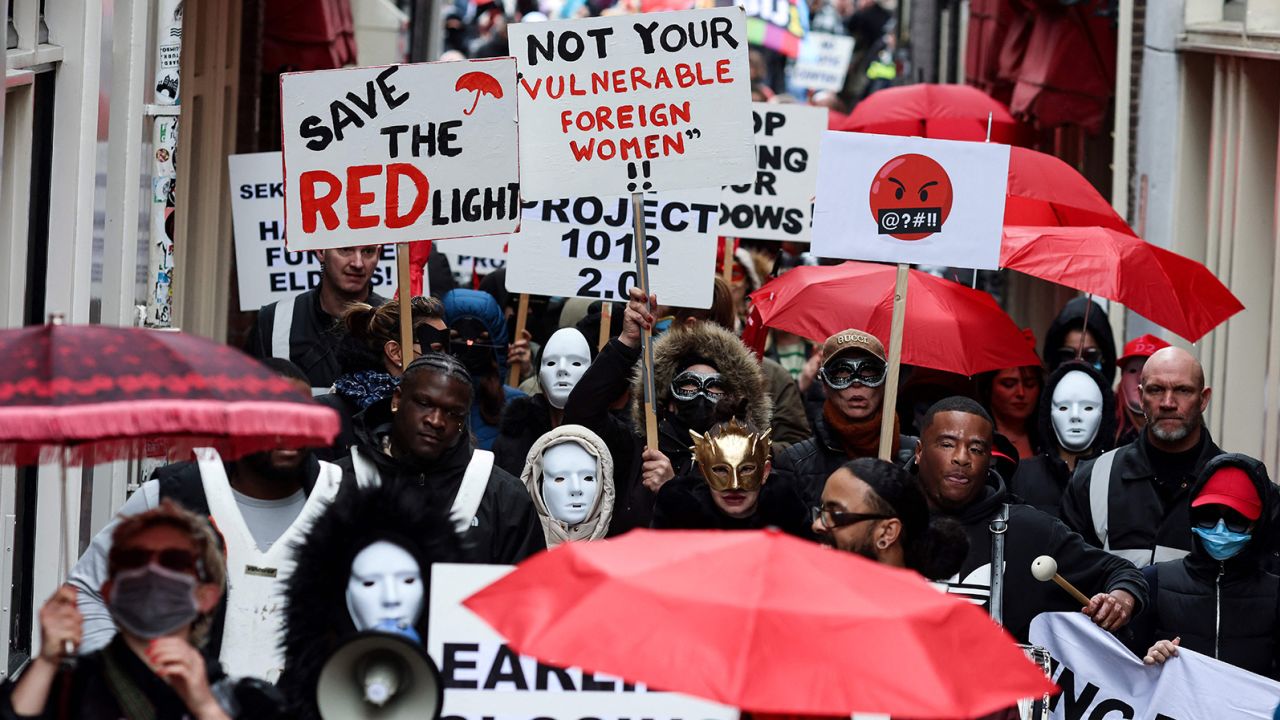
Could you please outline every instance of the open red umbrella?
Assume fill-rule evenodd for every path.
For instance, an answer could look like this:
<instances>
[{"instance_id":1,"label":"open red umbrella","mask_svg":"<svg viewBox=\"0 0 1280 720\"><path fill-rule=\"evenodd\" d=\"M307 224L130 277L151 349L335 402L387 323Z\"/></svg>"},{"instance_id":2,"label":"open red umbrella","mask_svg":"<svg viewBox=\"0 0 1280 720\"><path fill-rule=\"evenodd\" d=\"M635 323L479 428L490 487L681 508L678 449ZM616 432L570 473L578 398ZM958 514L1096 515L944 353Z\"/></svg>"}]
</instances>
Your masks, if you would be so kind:
<instances>
[{"instance_id":1,"label":"open red umbrella","mask_svg":"<svg viewBox=\"0 0 1280 720\"><path fill-rule=\"evenodd\" d=\"M913 269L909 274L901 362L969 376L1001 368L1040 364L1021 331L989 294ZM764 327L778 328L820 342L843 329L854 328L873 334L888 346L896 277L895 266L849 261L840 265L798 267L772 280L751 295L752 315L743 336L749 346L762 339Z\"/></svg>"},{"instance_id":2,"label":"open red umbrella","mask_svg":"<svg viewBox=\"0 0 1280 720\"><path fill-rule=\"evenodd\" d=\"M1202 264L1123 232L1101 227L1029 227L1005 226L1003 235L1001 266L1119 302L1155 323L1193 342L1244 308L1243 304Z\"/></svg>"},{"instance_id":3,"label":"open red umbrella","mask_svg":"<svg viewBox=\"0 0 1280 720\"><path fill-rule=\"evenodd\" d=\"M1012 147L1010 153L1004 224L1024 226L1100 226L1132 235L1136 234L1093 185L1071 166L1055 156L1024 148Z\"/></svg>"},{"instance_id":4,"label":"open red umbrella","mask_svg":"<svg viewBox=\"0 0 1280 720\"><path fill-rule=\"evenodd\" d=\"M227 458L278 447L328 446L340 430L337 413L316 403L294 385L236 349L189 334L95 325L52 324L0 331L0 462L21 464L57 460L94 463L166 452L175 456L197 446L213 446Z\"/></svg>"},{"instance_id":5,"label":"open red umbrella","mask_svg":"<svg viewBox=\"0 0 1280 720\"><path fill-rule=\"evenodd\" d=\"M554 665L579 667L761 713L847 716L854 711L912 717L976 717L1055 690L1043 673L1025 657L1021 649L976 606L938 591L916 574L788 536L777 531L635 531L611 541L565 544L527 560L514 571L465 601L466 606L490 623L519 652Z\"/></svg>"},{"instance_id":6,"label":"open red umbrella","mask_svg":"<svg viewBox=\"0 0 1280 720\"><path fill-rule=\"evenodd\" d=\"M987 137L988 116L991 115L991 141L1009 144L1017 143L1022 134L1020 124L1003 104L976 88L967 85L933 84L926 83L887 88L876 92L859 102L839 130L954 140L984 141Z\"/></svg>"}]
</instances>

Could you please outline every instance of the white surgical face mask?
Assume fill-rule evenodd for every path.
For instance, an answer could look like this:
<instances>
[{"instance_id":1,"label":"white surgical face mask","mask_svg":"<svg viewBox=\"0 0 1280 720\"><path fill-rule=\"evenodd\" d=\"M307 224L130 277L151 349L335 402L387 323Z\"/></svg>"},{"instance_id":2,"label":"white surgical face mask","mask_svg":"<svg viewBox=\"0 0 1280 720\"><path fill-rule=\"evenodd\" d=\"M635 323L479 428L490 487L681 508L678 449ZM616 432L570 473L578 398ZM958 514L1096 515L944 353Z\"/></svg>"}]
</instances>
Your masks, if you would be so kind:
<instances>
[{"instance_id":1,"label":"white surgical face mask","mask_svg":"<svg viewBox=\"0 0 1280 720\"><path fill-rule=\"evenodd\" d=\"M1098 433L1103 416L1103 399L1101 390L1089 375L1080 371L1073 371L1066 374L1053 390L1051 416L1054 432L1061 447L1069 452L1077 453L1085 450L1092 444Z\"/></svg>"},{"instance_id":2,"label":"white surgical face mask","mask_svg":"<svg viewBox=\"0 0 1280 720\"><path fill-rule=\"evenodd\" d=\"M590 364L590 348L584 335L574 328L562 328L550 337L543 349L539 371L539 381L542 391L553 408L563 409L573 388L581 378Z\"/></svg>"},{"instance_id":3,"label":"white surgical face mask","mask_svg":"<svg viewBox=\"0 0 1280 720\"><path fill-rule=\"evenodd\" d=\"M578 443L570 441L559 444L545 450L542 456L542 497L550 515L554 518L571 526L578 525L587 519L596 501L600 487L596 458Z\"/></svg>"},{"instance_id":4,"label":"white surgical face mask","mask_svg":"<svg viewBox=\"0 0 1280 720\"><path fill-rule=\"evenodd\" d=\"M385 541L378 541L363 549L353 560L346 595L347 608L357 630L375 629L390 624L403 628L412 628L421 616L424 596L421 570L412 555L399 545Z\"/></svg>"}]
</instances>

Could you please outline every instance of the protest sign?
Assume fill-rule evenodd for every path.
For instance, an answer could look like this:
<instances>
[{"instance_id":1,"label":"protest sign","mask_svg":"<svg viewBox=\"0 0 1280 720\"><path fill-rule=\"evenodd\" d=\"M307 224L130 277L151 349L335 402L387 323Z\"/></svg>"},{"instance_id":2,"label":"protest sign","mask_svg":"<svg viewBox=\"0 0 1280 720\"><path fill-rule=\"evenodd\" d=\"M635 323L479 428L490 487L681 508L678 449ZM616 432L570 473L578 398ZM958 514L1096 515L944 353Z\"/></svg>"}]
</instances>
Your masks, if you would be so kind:
<instances>
[{"instance_id":1,"label":"protest sign","mask_svg":"<svg viewBox=\"0 0 1280 720\"><path fill-rule=\"evenodd\" d=\"M443 720L528 720L535 717L550 720L576 720L581 717L602 720L646 719L651 720L737 720L737 710L679 694L652 691L600 673L589 673L577 668L563 669L542 664L532 658L514 653L486 623L461 604L464 599L510 572L513 566L436 564L432 568L427 651L440 669L444 691Z\"/></svg>"},{"instance_id":2,"label":"protest sign","mask_svg":"<svg viewBox=\"0 0 1280 720\"><path fill-rule=\"evenodd\" d=\"M843 89L849 65L852 59L854 50L854 41L852 37L822 33L810 32L803 38L790 79L793 85L811 90L838 92Z\"/></svg>"},{"instance_id":3,"label":"protest sign","mask_svg":"<svg viewBox=\"0 0 1280 720\"><path fill-rule=\"evenodd\" d=\"M817 182L817 156L822 132L826 129L827 113L825 109L805 106L753 103L753 115L756 143L756 175L754 183L726 186L723 193L720 217L720 234L745 238L810 242L811 210Z\"/></svg>"},{"instance_id":4,"label":"protest sign","mask_svg":"<svg viewBox=\"0 0 1280 720\"><path fill-rule=\"evenodd\" d=\"M313 251L288 251L285 246L284 197L280 152L229 155L228 159L240 310L250 311L318 286L321 278L320 263ZM371 279L375 292L388 297L395 293L395 251L393 245L383 245L378 266Z\"/></svg>"},{"instance_id":5,"label":"protest sign","mask_svg":"<svg viewBox=\"0 0 1280 720\"><path fill-rule=\"evenodd\" d=\"M631 205L629 197L600 198L584 197L526 203L520 234L511 237L507 257L507 289L512 292L620 301L625 301L629 288L637 283ZM715 268L717 215L720 192L717 188L646 195L643 202L650 289L664 305L705 309L711 305Z\"/></svg>"},{"instance_id":6,"label":"protest sign","mask_svg":"<svg viewBox=\"0 0 1280 720\"><path fill-rule=\"evenodd\" d=\"M285 171L286 233L291 251L514 232L518 224L519 200L514 61L508 58L345 69L281 74L282 133Z\"/></svg>"},{"instance_id":7,"label":"protest sign","mask_svg":"<svg viewBox=\"0 0 1280 720\"><path fill-rule=\"evenodd\" d=\"M1094 718L1153 718L1159 720L1182 720L1231 717L1235 720L1272 720L1280 697L1280 683L1181 647L1179 655L1158 666L1147 666L1111 634L1095 626L1089 618L1077 613L1043 613L1031 621L1029 640L1050 652L1053 679L1063 691L1049 701L1053 720L1088 720Z\"/></svg>"},{"instance_id":8,"label":"protest sign","mask_svg":"<svg viewBox=\"0 0 1280 720\"><path fill-rule=\"evenodd\" d=\"M496 270L506 266L506 245L519 235L511 234L496 235L441 241L436 244L436 249L445 255L449 261L452 274L459 287L471 287L475 277L483 277Z\"/></svg>"},{"instance_id":9,"label":"protest sign","mask_svg":"<svg viewBox=\"0 0 1280 720\"><path fill-rule=\"evenodd\" d=\"M808 3L795 0L739 0L747 15L747 36L749 44L765 47L776 51L788 57L794 58L798 55L802 41L809 28Z\"/></svg>"},{"instance_id":10,"label":"protest sign","mask_svg":"<svg viewBox=\"0 0 1280 720\"><path fill-rule=\"evenodd\" d=\"M1009 145L966 142L830 131L822 135L813 226L812 252L824 257L986 269L998 269L1008 171Z\"/></svg>"},{"instance_id":11,"label":"protest sign","mask_svg":"<svg viewBox=\"0 0 1280 720\"><path fill-rule=\"evenodd\" d=\"M750 85L743 11L736 7L512 25L509 30L511 51L520 64L519 107L521 122L520 168L524 200L549 200L577 196L614 196L634 192L702 188L751 181L753 170Z\"/></svg>"}]
</instances>

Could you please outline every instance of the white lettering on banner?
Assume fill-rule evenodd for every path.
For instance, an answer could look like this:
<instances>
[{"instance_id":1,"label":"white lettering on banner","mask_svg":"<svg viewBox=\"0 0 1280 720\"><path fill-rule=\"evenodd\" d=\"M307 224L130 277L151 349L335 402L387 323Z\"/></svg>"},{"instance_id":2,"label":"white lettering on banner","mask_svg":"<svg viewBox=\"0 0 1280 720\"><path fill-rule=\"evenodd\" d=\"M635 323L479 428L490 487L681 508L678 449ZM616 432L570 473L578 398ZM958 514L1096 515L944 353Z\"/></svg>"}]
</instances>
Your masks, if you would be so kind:
<instances>
[{"instance_id":1,"label":"white lettering on banner","mask_svg":"<svg viewBox=\"0 0 1280 720\"><path fill-rule=\"evenodd\" d=\"M744 14L738 6L711 9L520 24L510 26L510 46L520 65L519 104L521 123L520 170L524 200L547 200L570 196L620 195L632 192L704 188L747 182L753 176L749 73Z\"/></svg>"},{"instance_id":2,"label":"white lettering on banner","mask_svg":"<svg viewBox=\"0 0 1280 720\"><path fill-rule=\"evenodd\" d=\"M790 80L797 86L817 91L839 92L844 87L847 71L854 52L854 39L851 37L811 32L803 38Z\"/></svg>"},{"instance_id":3,"label":"white lettering on banner","mask_svg":"<svg viewBox=\"0 0 1280 720\"><path fill-rule=\"evenodd\" d=\"M1280 702L1280 683L1184 648L1164 665L1147 666L1113 635L1095 626L1090 619L1079 613L1043 613L1031 621L1029 641L1046 649L1052 657L1053 678L1063 691L1051 699L1052 720L1113 720L1118 718L1150 720L1198 720L1229 717L1233 720L1272 720Z\"/></svg>"},{"instance_id":4,"label":"white lettering on banner","mask_svg":"<svg viewBox=\"0 0 1280 720\"><path fill-rule=\"evenodd\" d=\"M955 141L827 131L821 141L811 251L820 257L984 269L998 269L1008 174L1009 145Z\"/></svg>"},{"instance_id":5,"label":"white lettering on banner","mask_svg":"<svg viewBox=\"0 0 1280 720\"><path fill-rule=\"evenodd\" d=\"M514 59L495 59L287 73L281 76L281 94L287 233L290 249L297 250L430 240L514 232L518 225L519 191Z\"/></svg>"},{"instance_id":6,"label":"white lettering on banner","mask_svg":"<svg viewBox=\"0 0 1280 720\"><path fill-rule=\"evenodd\" d=\"M526 203L520 232L512 236L508 248L506 286L510 292L618 301L624 301L631 286L636 285L635 248L630 197L603 198L585 197ZM721 193L717 188L648 195L642 200L650 289L664 305L695 308L711 306L715 269L717 218Z\"/></svg>"},{"instance_id":7,"label":"white lettering on banner","mask_svg":"<svg viewBox=\"0 0 1280 720\"><path fill-rule=\"evenodd\" d=\"M444 693L442 720L577 720L582 717L597 720L736 720L737 710L678 694L652 691L607 675L554 667L514 653L485 622L461 604L467 597L513 570L512 566L439 564L433 565L427 650L440 669Z\"/></svg>"},{"instance_id":8,"label":"white lettering on banner","mask_svg":"<svg viewBox=\"0 0 1280 720\"><path fill-rule=\"evenodd\" d=\"M720 234L749 238L806 242L810 240L811 212L817 179L817 159L821 136L827 125L826 109L803 106L754 103L753 108L757 168L754 183L726 186L721 200Z\"/></svg>"},{"instance_id":9,"label":"white lettering on banner","mask_svg":"<svg viewBox=\"0 0 1280 720\"><path fill-rule=\"evenodd\" d=\"M280 152L229 155L228 160L240 310L247 312L318 286L321 278L320 264L313 252L288 251L285 246L284 193ZM384 245L371 282L378 294L388 297L396 291L395 246Z\"/></svg>"}]
</instances>

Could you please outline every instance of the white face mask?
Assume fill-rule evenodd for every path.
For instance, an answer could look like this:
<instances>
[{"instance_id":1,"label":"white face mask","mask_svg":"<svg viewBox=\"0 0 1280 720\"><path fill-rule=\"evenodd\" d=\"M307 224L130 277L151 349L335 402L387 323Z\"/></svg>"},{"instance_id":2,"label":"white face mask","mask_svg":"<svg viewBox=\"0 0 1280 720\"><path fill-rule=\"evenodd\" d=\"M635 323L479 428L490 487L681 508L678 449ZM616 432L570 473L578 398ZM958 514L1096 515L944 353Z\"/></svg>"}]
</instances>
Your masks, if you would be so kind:
<instances>
[{"instance_id":1,"label":"white face mask","mask_svg":"<svg viewBox=\"0 0 1280 720\"><path fill-rule=\"evenodd\" d=\"M547 449L542 454L542 497L550 515L554 518L571 526L578 525L587 519L595 503L600 487L596 458L576 442L567 441Z\"/></svg>"},{"instance_id":2,"label":"white face mask","mask_svg":"<svg viewBox=\"0 0 1280 720\"><path fill-rule=\"evenodd\" d=\"M572 390L590 365L590 348L584 335L575 328L564 328L551 335L543 349L539 371L539 382L542 390L552 407L563 409Z\"/></svg>"},{"instance_id":3,"label":"white face mask","mask_svg":"<svg viewBox=\"0 0 1280 720\"><path fill-rule=\"evenodd\" d=\"M1098 433L1103 416L1103 399L1101 390L1089 375L1080 371L1073 371L1066 374L1053 390L1051 416L1052 423L1057 440L1063 449L1076 453L1084 451L1092 444Z\"/></svg>"},{"instance_id":4,"label":"white face mask","mask_svg":"<svg viewBox=\"0 0 1280 720\"><path fill-rule=\"evenodd\" d=\"M388 624L403 628L412 628L420 618L423 607L423 585L420 568L412 555L399 545L386 541L378 541L363 549L353 560L346 595L347 608L357 630L377 629Z\"/></svg>"}]
</instances>

